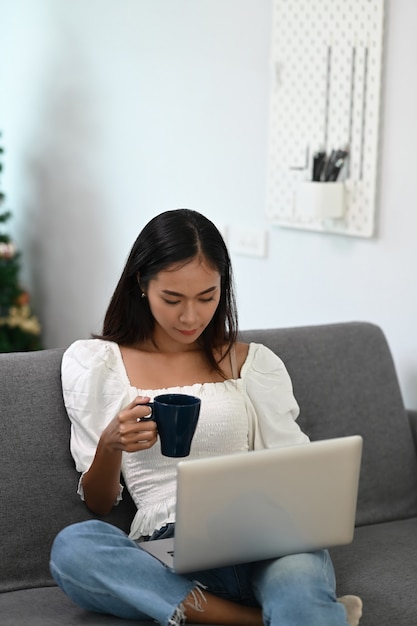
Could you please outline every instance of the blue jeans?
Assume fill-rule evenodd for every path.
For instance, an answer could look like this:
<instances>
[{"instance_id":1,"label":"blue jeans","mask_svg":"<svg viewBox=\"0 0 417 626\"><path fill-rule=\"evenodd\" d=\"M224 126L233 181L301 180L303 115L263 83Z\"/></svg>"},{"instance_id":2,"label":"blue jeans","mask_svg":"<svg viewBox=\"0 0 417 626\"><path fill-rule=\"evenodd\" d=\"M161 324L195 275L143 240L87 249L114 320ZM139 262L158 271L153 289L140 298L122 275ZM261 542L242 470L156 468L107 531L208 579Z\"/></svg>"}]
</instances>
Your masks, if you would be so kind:
<instances>
[{"instance_id":1,"label":"blue jeans","mask_svg":"<svg viewBox=\"0 0 417 626\"><path fill-rule=\"evenodd\" d=\"M176 574L142 549L118 528L97 520L90 520L69 526L61 531L55 539L51 553L50 569L55 580L64 592L79 606L88 610L139 621L153 619L165 626L176 623L174 617L180 605L197 585L218 596L249 606L262 606L264 625L274 626L347 626L345 607L336 601L334 569L327 551L295 555L257 563L212 569L187 575Z\"/></svg>"}]
</instances>

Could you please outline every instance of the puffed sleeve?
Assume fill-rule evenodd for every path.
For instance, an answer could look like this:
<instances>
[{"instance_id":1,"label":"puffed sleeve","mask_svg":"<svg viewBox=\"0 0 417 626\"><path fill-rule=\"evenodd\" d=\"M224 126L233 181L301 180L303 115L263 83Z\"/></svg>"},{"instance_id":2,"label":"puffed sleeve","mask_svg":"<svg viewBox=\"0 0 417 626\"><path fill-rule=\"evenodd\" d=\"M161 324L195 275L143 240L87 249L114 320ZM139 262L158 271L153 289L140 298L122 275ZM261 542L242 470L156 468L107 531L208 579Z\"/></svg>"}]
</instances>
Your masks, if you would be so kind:
<instances>
[{"instance_id":1,"label":"puffed sleeve","mask_svg":"<svg viewBox=\"0 0 417 626\"><path fill-rule=\"evenodd\" d=\"M62 387L65 406L71 422L71 431L70 450L75 462L76 469L83 474L88 470L94 458L98 442L102 432L115 415L130 402L129 394L130 388L127 380L123 380L123 374L116 350L117 346L109 342L94 339L76 341L67 349L63 356L61 371ZM79 486L79 494L83 497L81 481L81 476Z\"/></svg>"},{"instance_id":2,"label":"puffed sleeve","mask_svg":"<svg viewBox=\"0 0 417 626\"><path fill-rule=\"evenodd\" d=\"M253 411L250 435L250 444L253 449L271 448L288 445L308 442L309 438L300 428L296 421L299 414L299 407L294 396L291 379L282 360L264 345L251 343L249 348L248 357L242 369L241 375Z\"/></svg>"}]
</instances>

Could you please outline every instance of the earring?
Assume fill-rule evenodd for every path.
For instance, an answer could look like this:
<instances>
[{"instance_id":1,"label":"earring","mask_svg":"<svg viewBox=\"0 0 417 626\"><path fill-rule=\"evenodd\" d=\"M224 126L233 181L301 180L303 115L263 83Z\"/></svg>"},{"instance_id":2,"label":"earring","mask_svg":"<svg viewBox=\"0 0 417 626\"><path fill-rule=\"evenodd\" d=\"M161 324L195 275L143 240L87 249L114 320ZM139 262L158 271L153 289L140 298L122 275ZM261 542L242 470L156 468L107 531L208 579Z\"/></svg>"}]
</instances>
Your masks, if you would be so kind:
<instances>
[{"instance_id":1,"label":"earring","mask_svg":"<svg viewBox=\"0 0 417 626\"><path fill-rule=\"evenodd\" d=\"M146 298L146 293L144 292L141 293L141 298Z\"/></svg>"}]
</instances>

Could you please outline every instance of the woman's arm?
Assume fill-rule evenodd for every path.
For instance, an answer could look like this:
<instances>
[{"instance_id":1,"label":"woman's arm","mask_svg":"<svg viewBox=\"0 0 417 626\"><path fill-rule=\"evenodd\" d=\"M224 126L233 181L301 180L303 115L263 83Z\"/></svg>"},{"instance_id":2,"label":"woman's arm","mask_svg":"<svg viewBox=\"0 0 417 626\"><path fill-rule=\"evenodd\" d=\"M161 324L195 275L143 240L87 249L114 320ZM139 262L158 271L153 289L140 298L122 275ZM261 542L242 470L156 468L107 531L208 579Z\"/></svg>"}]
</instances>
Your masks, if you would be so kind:
<instances>
[{"instance_id":1,"label":"woman's arm","mask_svg":"<svg viewBox=\"0 0 417 626\"><path fill-rule=\"evenodd\" d=\"M156 425L152 422L137 422L149 413L149 408L143 405L149 398L132 397L130 387L124 371L118 347L110 342L98 340L80 340L73 343L64 353L61 371L63 395L67 412L71 422L71 437L70 446L77 470L82 474L78 492L89 508L95 513L102 515L108 513L120 497L121 490L120 479L122 456L123 451L132 452L150 447L156 440Z\"/></svg>"},{"instance_id":2,"label":"woman's arm","mask_svg":"<svg viewBox=\"0 0 417 626\"><path fill-rule=\"evenodd\" d=\"M88 471L83 475L82 482L85 503L91 511L99 515L105 515L110 512L116 501L120 490L120 484L121 462L122 455L121 451L112 451L107 448L100 438L94 459Z\"/></svg>"},{"instance_id":3,"label":"woman's arm","mask_svg":"<svg viewBox=\"0 0 417 626\"><path fill-rule=\"evenodd\" d=\"M151 420L139 421L149 413L149 408L144 403L148 402L149 398L138 397L116 416L103 431L98 443L93 461L87 472L83 475L82 484L85 501L90 510L97 514L102 515L109 513L117 499L120 487L120 480L122 452L135 452L149 448L155 444L157 438L155 422Z\"/></svg>"}]
</instances>

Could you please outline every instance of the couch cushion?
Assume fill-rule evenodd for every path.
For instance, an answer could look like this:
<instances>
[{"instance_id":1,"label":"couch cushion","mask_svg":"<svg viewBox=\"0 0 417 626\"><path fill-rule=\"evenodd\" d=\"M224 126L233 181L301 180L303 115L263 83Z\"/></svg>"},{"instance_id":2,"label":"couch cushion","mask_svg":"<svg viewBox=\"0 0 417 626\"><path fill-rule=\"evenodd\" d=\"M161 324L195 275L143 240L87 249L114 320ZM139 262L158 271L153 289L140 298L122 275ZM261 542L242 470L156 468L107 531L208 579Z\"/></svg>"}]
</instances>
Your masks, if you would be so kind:
<instances>
[{"instance_id":1,"label":"couch cushion","mask_svg":"<svg viewBox=\"0 0 417 626\"><path fill-rule=\"evenodd\" d=\"M49 585L51 581L49 570L49 553L52 542L58 531L68 524L92 517L76 493L78 478L69 450L70 427L61 392L60 369L62 349L37 352L0 355L0 447L0 467L2 502L0 509L0 535L2 543L0 565L0 592L27 587ZM106 519L127 530L135 510L131 498L127 497Z\"/></svg>"},{"instance_id":2,"label":"couch cushion","mask_svg":"<svg viewBox=\"0 0 417 626\"><path fill-rule=\"evenodd\" d=\"M0 594L0 604L1 626L107 626L127 626L131 624L139 624L143 626L155 626L156 622L152 620L147 621L135 622L106 615L89 612L79 608L57 587L47 587L45 588L23 590Z\"/></svg>"},{"instance_id":3,"label":"couch cushion","mask_svg":"<svg viewBox=\"0 0 417 626\"><path fill-rule=\"evenodd\" d=\"M331 550L332 559L335 567L337 583L337 595L356 594L362 598L364 605L360 626L415 626L417 613L417 596L416 592L417 570L416 548L417 532L417 518L408 519L356 528L354 540L351 545L339 547Z\"/></svg>"},{"instance_id":4,"label":"couch cushion","mask_svg":"<svg viewBox=\"0 0 417 626\"><path fill-rule=\"evenodd\" d=\"M385 338L380 328L369 323L349 322L344 323L283 329L245 331L241 333L243 340L263 342L284 360L293 382L295 395L300 405L300 426L314 440L354 434L363 435L364 444L357 512L357 524L364 524L417 516L417 460L408 418L405 411L391 354Z\"/></svg>"},{"instance_id":5,"label":"couch cushion","mask_svg":"<svg viewBox=\"0 0 417 626\"><path fill-rule=\"evenodd\" d=\"M0 594L0 610L2 626L18 626L22 625L39 626L94 626L126 626L126 620L118 619L114 617L87 612L79 608L57 587L47 587L43 588L23 590ZM151 622L142 622L143 626L155 623Z\"/></svg>"}]
</instances>

